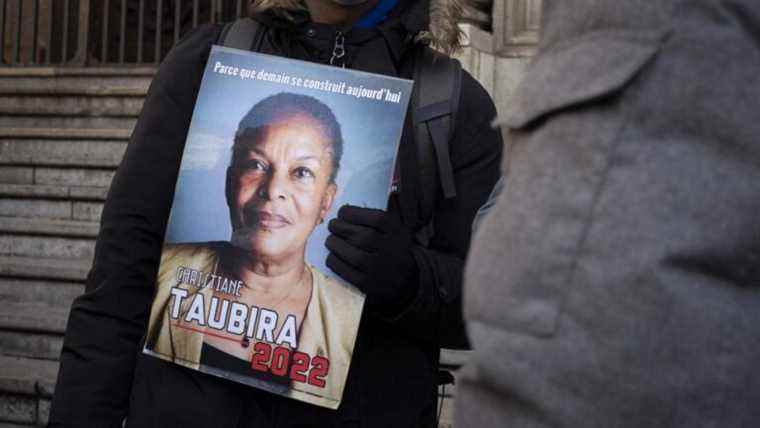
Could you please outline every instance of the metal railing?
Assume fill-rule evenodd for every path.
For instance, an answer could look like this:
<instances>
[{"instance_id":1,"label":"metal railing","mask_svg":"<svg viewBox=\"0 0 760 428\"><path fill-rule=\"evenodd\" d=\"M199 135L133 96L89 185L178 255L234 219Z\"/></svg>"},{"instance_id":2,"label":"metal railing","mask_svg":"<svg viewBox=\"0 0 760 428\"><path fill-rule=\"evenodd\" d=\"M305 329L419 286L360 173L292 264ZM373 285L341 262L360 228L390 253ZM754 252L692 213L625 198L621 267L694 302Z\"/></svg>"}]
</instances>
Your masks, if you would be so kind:
<instances>
[{"instance_id":1,"label":"metal railing","mask_svg":"<svg viewBox=\"0 0 760 428\"><path fill-rule=\"evenodd\" d=\"M0 0L0 66L83 66L148 65L160 62L176 42L189 31L202 24L229 21L246 14L249 0Z\"/></svg>"}]
</instances>

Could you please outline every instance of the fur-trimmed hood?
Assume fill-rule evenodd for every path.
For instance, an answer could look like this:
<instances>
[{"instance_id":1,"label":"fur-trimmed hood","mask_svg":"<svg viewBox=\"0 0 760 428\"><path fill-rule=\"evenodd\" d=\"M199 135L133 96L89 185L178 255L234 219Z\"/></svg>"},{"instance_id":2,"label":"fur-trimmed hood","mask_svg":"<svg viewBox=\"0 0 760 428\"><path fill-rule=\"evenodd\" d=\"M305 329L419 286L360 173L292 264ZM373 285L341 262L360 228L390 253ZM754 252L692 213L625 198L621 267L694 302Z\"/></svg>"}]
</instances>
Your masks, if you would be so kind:
<instances>
[{"instance_id":1,"label":"fur-trimmed hood","mask_svg":"<svg viewBox=\"0 0 760 428\"><path fill-rule=\"evenodd\" d=\"M398 13L408 32L418 40L428 42L440 50L450 53L461 47L462 33L458 25L463 15L463 3L467 0L400 0L393 13ZM306 10L303 0L252 0L249 10L251 14L260 13L269 9L280 16L287 17L292 13Z\"/></svg>"}]
</instances>

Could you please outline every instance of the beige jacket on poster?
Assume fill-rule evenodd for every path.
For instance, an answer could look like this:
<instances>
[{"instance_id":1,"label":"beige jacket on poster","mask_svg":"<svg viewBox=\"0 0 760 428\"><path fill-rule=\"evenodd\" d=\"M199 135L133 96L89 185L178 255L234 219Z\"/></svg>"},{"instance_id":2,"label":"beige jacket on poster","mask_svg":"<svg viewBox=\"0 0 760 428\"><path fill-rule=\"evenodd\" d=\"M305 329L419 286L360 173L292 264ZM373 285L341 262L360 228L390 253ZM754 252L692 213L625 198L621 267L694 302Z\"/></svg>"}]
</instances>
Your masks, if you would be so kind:
<instances>
[{"instance_id":1,"label":"beige jacket on poster","mask_svg":"<svg viewBox=\"0 0 760 428\"><path fill-rule=\"evenodd\" d=\"M327 358L330 364L325 386L320 388L304 383L291 383L287 396L330 408L337 408L341 399L359 324L364 297L359 291L324 275L311 266L307 266L313 277L313 287L305 317L298 332L298 351L312 356L321 356ZM176 273L180 266L204 272L217 272L219 258L219 248L210 243L194 243L190 244L169 244L164 246L157 281L157 293L152 306L146 342L146 353L197 370L201 368L199 364L204 333L173 327L169 320L171 289L175 287L186 289L192 293L201 293L209 300L213 291L209 288L198 288L184 284L177 284ZM188 303L192 299L187 298L183 301Z\"/></svg>"}]
</instances>

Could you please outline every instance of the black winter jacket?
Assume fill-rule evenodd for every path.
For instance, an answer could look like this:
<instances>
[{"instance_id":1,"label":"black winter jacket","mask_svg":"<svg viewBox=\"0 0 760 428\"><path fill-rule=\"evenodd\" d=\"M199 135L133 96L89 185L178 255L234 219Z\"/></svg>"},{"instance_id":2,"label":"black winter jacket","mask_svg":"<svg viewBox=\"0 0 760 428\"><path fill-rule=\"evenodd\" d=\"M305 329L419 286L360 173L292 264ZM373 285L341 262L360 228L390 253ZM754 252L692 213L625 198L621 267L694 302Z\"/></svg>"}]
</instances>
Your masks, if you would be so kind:
<instances>
[{"instance_id":1,"label":"black winter jacket","mask_svg":"<svg viewBox=\"0 0 760 428\"><path fill-rule=\"evenodd\" d=\"M256 427L305 426L328 427L432 426L435 422L437 361L441 339L450 346L466 344L461 316L460 290L463 263L468 247L472 219L498 178L502 146L501 134L489 125L496 113L488 93L468 74L464 72L458 118L450 150L458 197L448 200L439 197L434 216L436 234L427 248L417 247L414 252L420 272L413 302L391 321L364 314L341 407L335 411L308 405L187 369L141 354L141 339L145 333L164 234L180 161L194 105L211 45L217 41L222 26L203 26L183 39L164 60L153 82L124 157L113 182L103 211L94 264L87 280L86 291L72 306L61 358L61 368L50 417L50 427L120 427L125 416L129 427ZM346 33L347 67L375 73L411 78L409 59L416 47L411 36L427 26L421 2L401 1L394 16L372 30L352 30ZM256 17L267 29L260 52L325 63L330 60L336 27L310 23L305 15L291 22L267 14ZM407 125L402 138L400 160L402 193L414 201L421 190L417 180L413 141Z\"/></svg>"}]
</instances>

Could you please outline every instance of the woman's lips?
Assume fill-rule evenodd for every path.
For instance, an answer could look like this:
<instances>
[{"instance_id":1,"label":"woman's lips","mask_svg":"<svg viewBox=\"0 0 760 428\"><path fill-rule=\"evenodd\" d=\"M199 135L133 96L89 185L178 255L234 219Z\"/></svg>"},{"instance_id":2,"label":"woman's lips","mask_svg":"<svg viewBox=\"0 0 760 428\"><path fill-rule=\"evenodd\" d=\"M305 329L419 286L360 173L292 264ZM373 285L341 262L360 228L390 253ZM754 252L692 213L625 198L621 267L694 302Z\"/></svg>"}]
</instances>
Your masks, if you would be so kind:
<instances>
[{"instance_id":1,"label":"woman's lips","mask_svg":"<svg viewBox=\"0 0 760 428\"><path fill-rule=\"evenodd\" d=\"M257 211L255 215L254 221L257 226L267 229L278 229L286 227L292 223L288 219L281 215L268 212L264 211Z\"/></svg>"}]
</instances>

